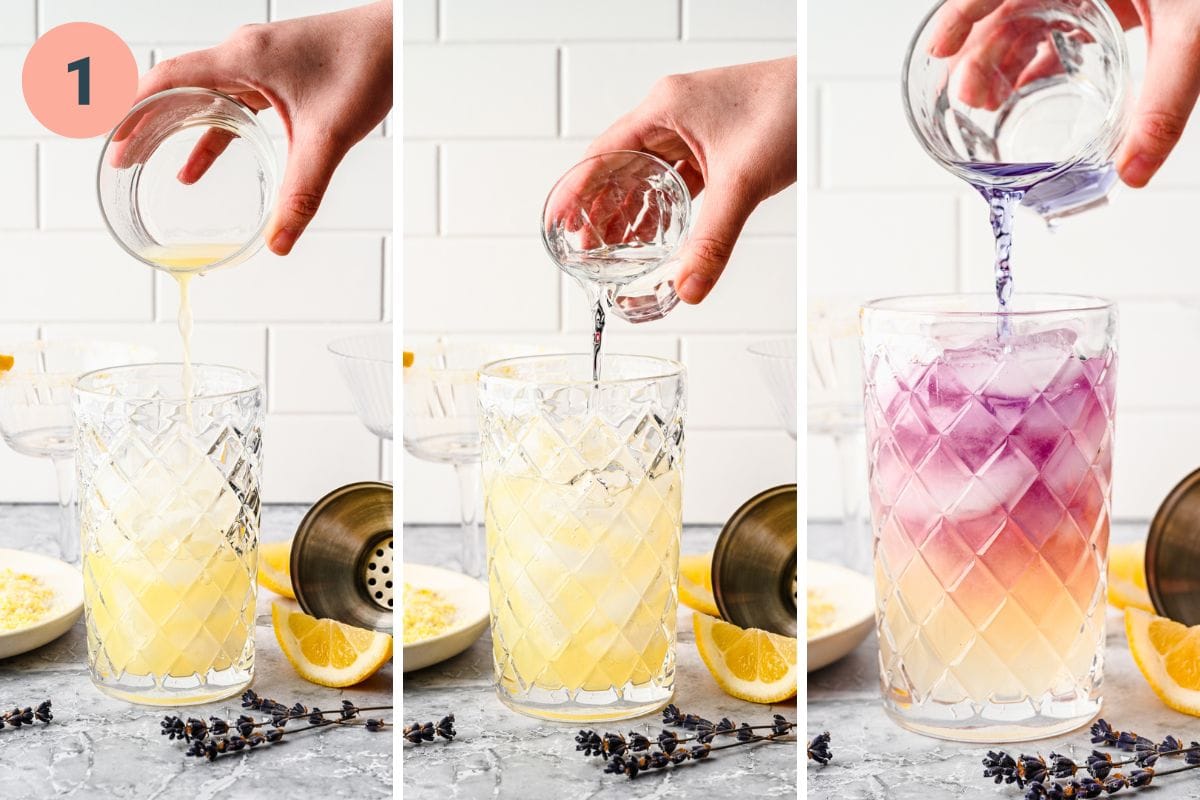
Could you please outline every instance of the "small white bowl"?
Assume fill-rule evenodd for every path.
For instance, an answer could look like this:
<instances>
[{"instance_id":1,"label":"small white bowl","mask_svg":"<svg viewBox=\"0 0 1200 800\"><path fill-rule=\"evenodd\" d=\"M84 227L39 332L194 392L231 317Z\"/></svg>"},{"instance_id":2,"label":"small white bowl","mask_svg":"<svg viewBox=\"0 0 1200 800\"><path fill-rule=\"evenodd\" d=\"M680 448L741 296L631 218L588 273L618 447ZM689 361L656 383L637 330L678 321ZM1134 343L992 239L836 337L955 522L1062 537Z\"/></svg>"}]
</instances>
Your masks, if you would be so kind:
<instances>
[{"instance_id":1,"label":"small white bowl","mask_svg":"<svg viewBox=\"0 0 1200 800\"><path fill-rule=\"evenodd\" d=\"M487 586L479 581L457 572L425 565L404 563L402 575L403 582L416 588L435 591L457 608L455 618L448 629L438 636L403 646L403 669L405 673L424 668L456 656L470 647L489 625L489 596Z\"/></svg>"},{"instance_id":2,"label":"small white bowl","mask_svg":"<svg viewBox=\"0 0 1200 800\"><path fill-rule=\"evenodd\" d=\"M875 597L873 582L867 576L840 566L810 559L807 563L807 586L821 591L822 599L834 606L834 619L826 630L807 640L807 671L811 672L831 664L852 652L868 635L874 625Z\"/></svg>"},{"instance_id":3,"label":"small white bowl","mask_svg":"<svg viewBox=\"0 0 1200 800\"><path fill-rule=\"evenodd\" d=\"M45 587L53 591L52 607L42 619L11 631L0 631L0 659L9 658L41 647L66 633L79 618L83 609L83 594L82 577L78 568L49 557L12 549L0 549L0 569L10 569L17 573L26 573L38 578Z\"/></svg>"}]
</instances>

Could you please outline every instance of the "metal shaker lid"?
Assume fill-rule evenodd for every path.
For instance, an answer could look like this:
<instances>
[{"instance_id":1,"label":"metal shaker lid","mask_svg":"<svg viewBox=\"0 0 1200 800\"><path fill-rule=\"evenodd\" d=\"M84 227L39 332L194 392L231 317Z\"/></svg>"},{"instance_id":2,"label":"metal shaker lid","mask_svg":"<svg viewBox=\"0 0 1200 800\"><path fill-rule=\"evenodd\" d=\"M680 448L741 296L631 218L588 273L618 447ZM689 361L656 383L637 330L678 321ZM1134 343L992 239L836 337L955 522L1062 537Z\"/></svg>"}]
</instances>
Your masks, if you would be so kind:
<instances>
[{"instance_id":1,"label":"metal shaker lid","mask_svg":"<svg viewBox=\"0 0 1200 800\"><path fill-rule=\"evenodd\" d=\"M712 566L713 591L717 607L723 619L743 628L756 628L791 637L797 637L797 484L787 484L768 489L745 502L732 516L723 528L715 547Z\"/></svg>"},{"instance_id":2,"label":"metal shaker lid","mask_svg":"<svg viewBox=\"0 0 1200 800\"><path fill-rule=\"evenodd\" d=\"M291 556L292 585L298 602L305 613L320 618L331 618L354 626L392 632L394 595L399 579L393 568L393 486L388 483L364 480L335 489L316 502L301 521L293 541Z\"/></svg>"},{"instance_id":3,"label":"metal shaker lid","mask_svg":"<svg viewBox=\"0 0 1200 800\"><path fill-rule=\"evenodd\" d=\"M1150 527L1146 545L1145 568L1149 594L1156 612L1160 615L1188 625L1200 624L1200 470L1196 470L1177 484L1158 508Z\"/></svg>"}]
</instances>

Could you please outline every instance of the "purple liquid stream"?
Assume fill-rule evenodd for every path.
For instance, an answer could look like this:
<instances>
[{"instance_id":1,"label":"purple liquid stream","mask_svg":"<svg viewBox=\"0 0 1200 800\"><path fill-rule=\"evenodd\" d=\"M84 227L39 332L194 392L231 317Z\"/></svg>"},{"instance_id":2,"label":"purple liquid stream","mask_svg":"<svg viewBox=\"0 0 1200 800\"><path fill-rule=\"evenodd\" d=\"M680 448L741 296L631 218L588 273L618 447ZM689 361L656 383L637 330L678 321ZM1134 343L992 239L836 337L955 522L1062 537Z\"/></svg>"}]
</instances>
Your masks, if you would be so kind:
<instances>
[{"instance_id":1,"label":"purple liquid stream","mask_svg":"<svg viewBox=\"0 0 1200 800\"><path fill-rule=\"evenodd\" d=\"M989 204L989 215L995 242L995 288L1000 314L1006 311L1013 292L1011 263L1013 213L1017 205L1023 205L1050 219L1066 209L1082 209L1103 201L1117 177L1112 164L1092 165L1078 165L1051 177L1039 180L1033 176L1055 167L1049 162L1010 163L963 162L959 166L982 177L1011 179L1006 186L992 186L989 180L970 181ZM1008 318L1001 316L999 333L1003 336L1009 329ZM1018 179L1030 175L1027 182Z\"/></svg>"}]
</instances>

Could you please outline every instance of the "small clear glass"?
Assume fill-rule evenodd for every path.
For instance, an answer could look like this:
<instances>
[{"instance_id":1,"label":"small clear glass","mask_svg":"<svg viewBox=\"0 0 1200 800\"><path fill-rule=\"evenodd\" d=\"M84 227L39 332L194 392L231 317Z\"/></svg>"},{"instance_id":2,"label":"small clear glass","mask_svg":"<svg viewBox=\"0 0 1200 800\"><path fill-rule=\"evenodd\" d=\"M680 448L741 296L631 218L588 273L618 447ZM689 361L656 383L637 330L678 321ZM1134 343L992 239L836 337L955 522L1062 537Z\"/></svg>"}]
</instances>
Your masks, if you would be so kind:
<instances>
[{"instance_id":1,"label":"small clear glass","mask_svg":"<svg viewBox=\"0 0 1200 800\"><path fill-rule=\"evenodd\" d=\"M615 151L588 158L573 166L552 188L543 207L542 243L557 266L580 283L590 296L601 294L616 315L634 324L663 318L680 302L673 285L679 264L676 255L687 237L691 215L691 195L684 180L670 164L646 152Z\"/></svg>"},{"instance_id":2,"label":"small clear glass","mask_svg":"<svg viewBox=\"0 0 1200 800\"><path fill-rule=\"evenodd\" d=\"M1104 204L1117 182L1112 159L1127 129L1130 112L1129 59L1123 30L1103 0L1038 0L1002 4L974 26L971 37L953 56L933 56L942 40L940 24L947 0L942 0L925 18L909 45L902 76L904 105L909 124L923 148L940 165L979 190L1023 191L1022 203L1049 222Z\"/></svg>"},{"instance_id":3,"label":"small clear glass","mask_svg":"<svg viewBox=\"0 0 1200 800\"><path fill-rule=\"evenodd\" d=\"M483 367L479 379L493 654L498 697L512 709L540 718L577 722L623 719L657 711L671 699L674 689L686 382L683 366L674 361L640 356L604 355L604 379L592 380L592 354L536 356L505 360Z\"/></svg>"},{"instance_id":4,"label":"small clear glass","mask_svg":"<svg viewBox=\"0 0 1200 800\"><path fill-rule=\"evenodd\" d=\"M384 440L393 440L393 346L391 332L341 338L330 343L327 348L335 358L342 376L351 392L357 413L367 429Z\"/></svg>"},{"instance_id":5,"label":"small clear glass","mask_svg":"<svg viewBox=\"0 0 1200 800\"><path fill-rule=\"evenodd\" d=\"M264 393L257 377L227 366L194 365L194 392L185 397L181 364L147 364L100 370L80 377L74 392L83 555L84 603L89 669L94 684L105 693L130 702L153 705L182 705L203 703L240 693L253 677Z\"/></svg>"},{"instance_id":6,"label":"small clear glass","mask_svg":"<svg viewBox=\"0 0 1200 800\"><path fill-rule=\"evenodd\" d=\"M258 251L275 201L277 160L271 140L252 109L233 97L203 88L177 88L158 93L137 104L107 137L98 165L97 188L102 216L111 234L128 253L147 265L169 272L204 273L244 262Z\"/></svg>"},{"instance_id":7,"label":"small clear glass","mask_svg":"<svg viewBox=\"0 0 1200 800\"><path fill-rule=\"evenodd\" d=\"M0 352L13 357L12 368L0 373L0 435L13 450L26 456L50 459L55 467L59 513L57 548L62 559L73 564L79 564L80 540L75 500L74 456L76 448L71 409L72 388L79 375L94 369L151 360L155 353L148 348L119 342L68 340L39 340L8 346L0 345Z\"/></svg>"},{"instance_id":8,"label":"small clear glass","mask_svg":"<svg viewBox=\"0 0 1200 800\"><path fill-rule=\"evenodd\" d=\"M863 353L881 684L885 710L899 725L919 733L959 741L998 742L1040 739L1085 726L1100 710L1106 622L1105 582L1109 534L1117 363L1117 313L1111 302L1092 297L1017 294L1008 313L1009 335L998 341L994 296L982 294L891 298L868 303L862 311Z\"/></svg>"}]
</instances>

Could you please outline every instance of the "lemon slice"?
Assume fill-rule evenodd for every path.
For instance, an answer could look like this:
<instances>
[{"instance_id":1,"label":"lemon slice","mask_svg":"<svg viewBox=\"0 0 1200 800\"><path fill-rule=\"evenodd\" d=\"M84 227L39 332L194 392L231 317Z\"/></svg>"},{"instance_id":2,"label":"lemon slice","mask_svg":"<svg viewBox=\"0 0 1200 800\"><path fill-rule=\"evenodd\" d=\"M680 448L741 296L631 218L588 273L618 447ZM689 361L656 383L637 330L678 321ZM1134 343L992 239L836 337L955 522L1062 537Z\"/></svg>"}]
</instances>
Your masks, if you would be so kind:
<instances>
[{"instance_id":1,"label":"lemon slice","mask_svg":"<svg viewBox=\"0 0 1200 800\"><path fill-rule=\"evenodd\" d=\"M277 603L272 603L272 618L275 634L285 655L300 676L313 683L336 688L347 687L361 682L377 672L392 656L393 645L392 636L384 633L354 627L332 620L315 618Z\"/></svg>"},{"instance_id":2,"label":"lemon slice","mask_svg":"<svg viewBox=\"0 0 1200 800\"><path fill-rule=\"evenodd\" d=\"M702 659L721 689L731 696L757 703L775 703L791 698L797 694L797 640L757 629L744 629L696 611L693 615L693 624L697 645Z\"/></svg>"},{"instance_id":3,"label":"lemon slice","mask_svg":"<svg viewBox=\"0 0 1200 800\"><path fill-rule=\"evenodd\" d=\"M679 596L680 601L692 609L714 617L720 617L714 598L711 577L712 551L706 554L683 556L680 561Z\"/></svg>"},{"instance_id":4,"label":"lemon slice","mask_svg":"<svg viewBox=\"0 0 1200 800\"><path fill-rule=\"evenodd\" d=\"M1129 606L1125 610L1125 625L1129 647L1136 663L1153 690L1166 705L1178 711L1200 717L1200 626L1187 627L1177 622Z\"/></svg>"},{"instance_id":5,"label":"lemon slice","mask_svg":"<svg viewBox=\"0 0 1200 800\"><path fill-rule=\"evenodd\" d=\"M13 355L5 354L0 354L0 372L5 372L11 370L15 363L15 359Z\"/></svg>"},{"instance_id":6,"label":"lemon slice","mask_svg":"<svg viewBox=\"0 0 1200 800\"><path fill-rule=\"evenodd\" d=\"M416 357L412 351L403 351L402 360L403 367L407 368L412 366Z\"/></svg>"},{"instance_id":7,"label":"lemon slice","mask_svg":"<svg viewBox=\"0 0 1200 800\"><path fill-rule=\"evenodd\" d=\"M291 541L284 542L272 542L260 545L259 552L258 581L260 585L274 593L288 598L295 599L290 572Z\"/></svg>"},{"instance_id":8,"label":"lemon slice","mask_svg":"<svg viewBox=\"0 0 1200 800\"><path fill-rule=\"evenodd\" d=\"M1132 607L1151 612L1154 610L1148 592L1144 566L1145 556L1145 541L1111 546L1109 550L1108 573L1108 602L1116 608L1121 609Z\"/></svg>"}]
</instances>

